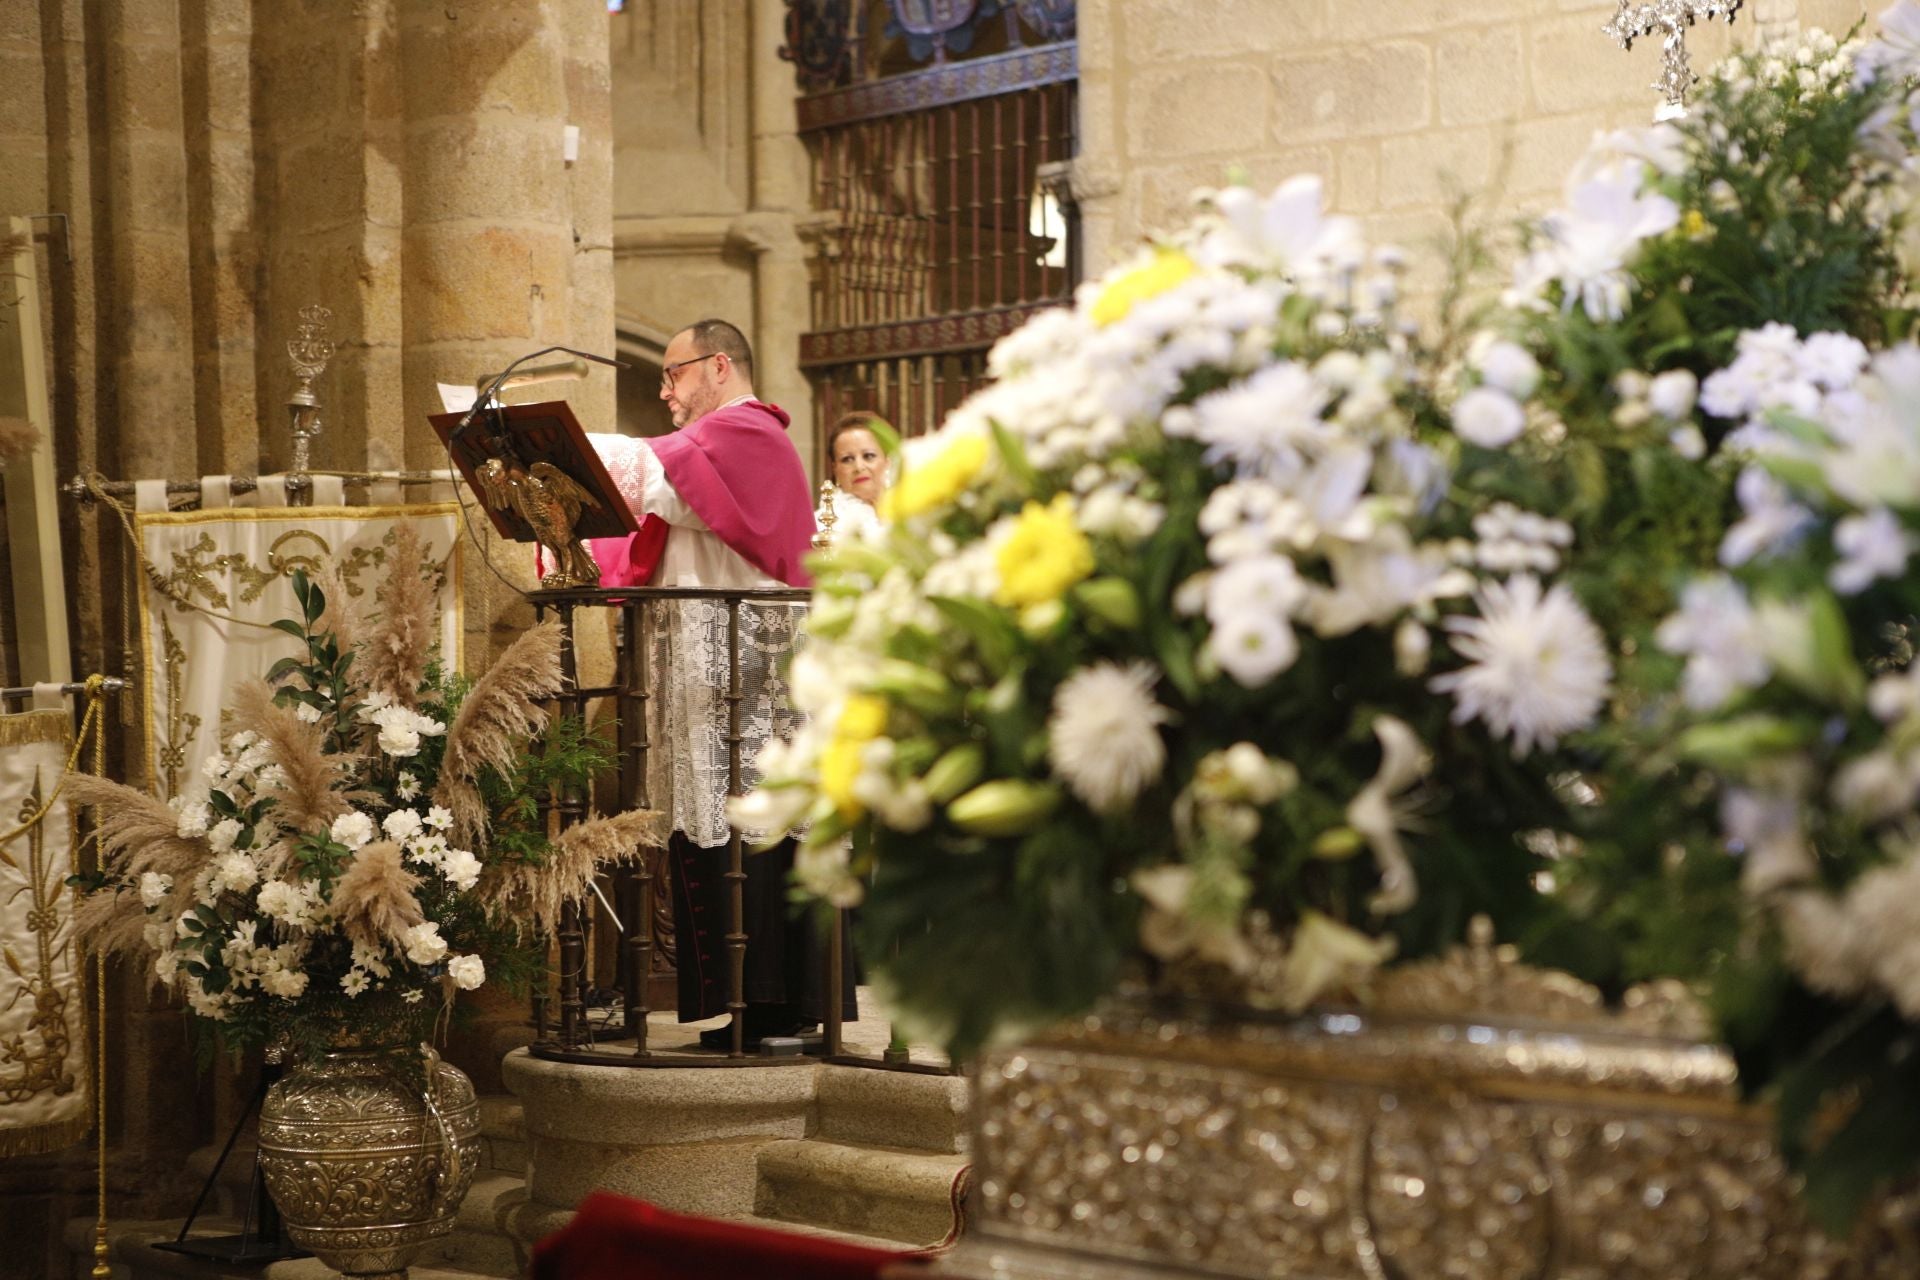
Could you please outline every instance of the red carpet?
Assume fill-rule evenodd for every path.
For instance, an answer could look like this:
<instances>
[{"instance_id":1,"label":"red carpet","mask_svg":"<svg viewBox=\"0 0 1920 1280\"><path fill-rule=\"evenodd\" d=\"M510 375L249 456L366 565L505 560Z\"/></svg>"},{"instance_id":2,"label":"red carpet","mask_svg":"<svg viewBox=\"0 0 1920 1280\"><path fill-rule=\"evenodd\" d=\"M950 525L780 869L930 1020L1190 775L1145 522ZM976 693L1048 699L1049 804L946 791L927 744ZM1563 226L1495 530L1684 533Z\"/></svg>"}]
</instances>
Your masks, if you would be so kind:
<instances>
[{"instance_id":1,"label":"red carpet","mask_svg":"<svg viewBox=\"0 0 1920 1280\"><path fill-rule=\"evenodd\" d=\"M779 1280L875 1280L885 1268L926 1257L924 1251L875 1249L757 1226L673 1213L636 1199L600 1192L586 1198L572 1222L535 1246L531 1270L533 1280Z\"/></svg>"}]
</instances>

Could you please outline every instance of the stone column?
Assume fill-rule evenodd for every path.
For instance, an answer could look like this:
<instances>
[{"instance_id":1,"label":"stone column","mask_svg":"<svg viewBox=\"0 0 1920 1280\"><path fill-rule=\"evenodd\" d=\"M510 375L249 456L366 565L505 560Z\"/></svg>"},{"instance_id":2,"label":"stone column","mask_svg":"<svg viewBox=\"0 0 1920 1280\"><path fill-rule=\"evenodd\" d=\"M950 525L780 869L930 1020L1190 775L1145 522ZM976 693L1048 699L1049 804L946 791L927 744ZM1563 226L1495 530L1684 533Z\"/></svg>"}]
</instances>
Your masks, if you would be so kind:
<instances>
[{"instance_id":1,"label":"stone column","mask_svg":"<svg viewBox=\"0 0 1920 1280\"><path fill-rule=\"evenodd\" d=\"M567 114L565 0L399 0L404 81L403 384L408 466L445 465L424 416L440 409L435 382L466 383L533 349L572 338L571 283L574 253L570 179L561 155Z\"/></svg>"},{"instance_id":2,"label":"stone column","mask_svg":"<svg viewBox=\"0 0 1920 1280\"><path fill-rule=\"evenodd\" d=\"M425 417L442 409L435 383L466 384L537 348L572 339L571 282L575 258L568 177L562 153L568 104L563 0L398 0L404 88L404 212L401 301L405 464L414 467L445 466L444 454ZM466 598L469 663L477 667L532 619L483 561L483 555L516 584L532 585L532 549L497 542L481 518L473 523L481 544L469 557Z\"/></svg>"},{"instance_id":3,"label":"stone column","mask_svg":"<svg viewBox=\"0 0 1920 1280\"><path fill-rule=\"evenodd\" d=\"M605 0L564 0L566 124L579 128L578 158L567 166L574 246L571 280L571 345L605 355L616 356L613 254L613 135L609 18ZM589 432L612 432L616 427L616 379L614 370L595 365L586 382L565 385L568 402Z\"/></svg>"},{"instance_id":4,"label":"stone column","mask_svg":"<svg viewBox=\"0 0 1920 1280\"><path fill-rule=\"evenodd\" d=\"M257 251L253 233L252 16L246 6L220 6L205 0L182 0L183 89L187 108L185 137L188 171L189 254L193 309L193 366L200 469L213 473L252 473L258 464L260 420L256 405L255 314Z\"/></svg>"},{"instance_id":5,"label":"stone column","mask_svg":"<svg viewBox=\"0 0 1920 1280\"><path fill-rule=\"evenodd\" d=\"M98 244L99 292L109 302L99 310L102 356L111 371L101 409L101 433L114 439L113 463L124 476L188 476L197 472L195 432L179 429L193 419L192 300L189 286L187 168L184 150L180 18L177 0L106 0L88 8L89 42L95 45L99 70L94 87L106 149L105 186L97 194L106 225ZM161 423L178 424L169 430L154 429Z\"/></svg>"},{"instance_id":6,"label":"stone column","mask_svg":"<svg viewBox=\"0 0 1920 1280\"><path fill-rule=\"evenodd\" d=\"M808 209L808 156L798 136L793 66L777 56L785 37L785 0L753 0L751 15L751 213L740 223L738 239L755 252L753 328L757 362L756 389L762 397L781 406L792 416L791 436L810 466L814 456L812 389L799 367L799 337L810 325L810 290L805 252L796 230L797 219Z\"/></svg>"},{"instance_id":7,"label":"stone column","mask_svg":"<svg viewBox=\"0 0 1920 1280\"><path fill-rule=\"evenodd\" d=\"M338 349L319 386L324 429L315 446L316 466L345 469L398 467L403 416L399 397L401 167L398 24L392 0L371 0L351 6L305 3L262 8L253 42L254 70L274 91L260 95L254 125L254 198L265 280L254 331L258 349L256 415L265 466L285 467L292 452L285 401L293 385L285 346L299 324L300 309L318 303L333 312L330 334Z\"/></svg>"}]
</instances>

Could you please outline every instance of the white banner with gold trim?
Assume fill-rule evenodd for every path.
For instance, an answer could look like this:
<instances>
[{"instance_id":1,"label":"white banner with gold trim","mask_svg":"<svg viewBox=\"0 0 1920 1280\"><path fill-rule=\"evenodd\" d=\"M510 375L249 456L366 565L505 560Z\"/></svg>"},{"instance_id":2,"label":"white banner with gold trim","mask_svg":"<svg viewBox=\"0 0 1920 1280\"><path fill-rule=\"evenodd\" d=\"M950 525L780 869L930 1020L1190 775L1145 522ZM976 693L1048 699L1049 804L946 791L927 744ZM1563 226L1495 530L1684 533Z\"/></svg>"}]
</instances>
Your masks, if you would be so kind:
<instances>
[{"instance_id":1,"label":"white banner with gold trim","mask_svg":"<svg viewBox=\"0 0 1920 1280\"><path fill-rule=\"evenodd\" d=\"M150 573L139 599L146 779L155 795L166 799L190 790L221 739L220 715L237 683L264 674L278 658L297 652L297 641L265 624L300 616L290 582L296 568L313 575L330 563L337 563L351 593L370 606L398 524L409 521L417 528L428 562L439 566L440 650L445 662L457 668L461 660L460 512L456 503L371 507L217 509L188 512L143 512L133 518Z\"/></svg>"},{"instance_id":2,"label":"white banner with gold trim","mask_svg":"<svg viewBox=\"0 0 1920 1280\"><path fill-rule=\"evenodd\" d=\"M55 795L69 755L72 721L65 709L0 715L0 1157L50 1152L82 1140L91 1125L81 959L71 937L73 892L64 881L74 872L72 818L63 796ZM54 803L40 819L21 829L51 798Z\"/></svg>"}]
</instances>

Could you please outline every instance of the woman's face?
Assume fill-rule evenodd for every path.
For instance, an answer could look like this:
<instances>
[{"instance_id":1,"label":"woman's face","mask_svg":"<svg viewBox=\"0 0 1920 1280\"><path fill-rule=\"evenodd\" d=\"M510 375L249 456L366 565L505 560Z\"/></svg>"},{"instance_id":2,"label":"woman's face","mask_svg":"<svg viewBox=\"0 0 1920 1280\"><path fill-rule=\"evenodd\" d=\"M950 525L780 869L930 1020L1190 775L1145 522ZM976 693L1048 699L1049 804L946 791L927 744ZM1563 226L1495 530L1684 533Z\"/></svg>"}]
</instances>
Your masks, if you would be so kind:
<instances>
[{"instance_id":1,"label":"woman's face","mask_svg":"<svg viewBox=\"0 0 1920 1280\"><path fill-rule=\"evenodd\" d=\"M836 487L850 492L871 504L876 504L885 490L888 476L888 459L875 436L863 427L842 431L833 443L833 479Z\"/></svg>"}]
</instances>

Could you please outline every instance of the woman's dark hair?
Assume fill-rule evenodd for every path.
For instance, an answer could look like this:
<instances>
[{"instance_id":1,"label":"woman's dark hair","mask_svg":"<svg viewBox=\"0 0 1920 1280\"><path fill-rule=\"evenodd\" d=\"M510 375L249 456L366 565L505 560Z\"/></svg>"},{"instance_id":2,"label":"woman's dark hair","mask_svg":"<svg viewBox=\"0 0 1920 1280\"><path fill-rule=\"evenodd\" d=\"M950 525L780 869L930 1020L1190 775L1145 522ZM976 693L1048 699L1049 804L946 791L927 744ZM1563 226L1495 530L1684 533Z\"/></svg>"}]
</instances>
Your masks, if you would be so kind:
<instances>
[{"instance_id":1,"label":"woman's dark hair","mask_svg":"<svg viewBox=\"0 0 1920 1280\"><path fill-rule=\"evenodd\" d=\"M848 431L856 429L869 431L880 445L883 453L888 453L887 439L892 433L890 425L877 414L863 410L854 410L841 415L829 430L826 443L826 451L829 464L833 461L838 439ZM881 429L875 432L876 423Z\"/></svg>"}]
</instances>

